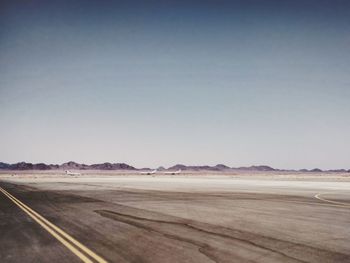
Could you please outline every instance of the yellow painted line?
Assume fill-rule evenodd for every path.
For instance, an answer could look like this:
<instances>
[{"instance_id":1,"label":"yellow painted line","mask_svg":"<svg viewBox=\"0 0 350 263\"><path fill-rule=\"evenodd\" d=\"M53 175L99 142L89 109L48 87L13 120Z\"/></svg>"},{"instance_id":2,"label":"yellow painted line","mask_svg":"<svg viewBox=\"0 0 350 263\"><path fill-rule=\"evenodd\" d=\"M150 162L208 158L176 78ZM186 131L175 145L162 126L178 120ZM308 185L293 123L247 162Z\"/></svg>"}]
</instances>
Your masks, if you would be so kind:
<instances>
[{"instance_id":1,"label":"yellow painted line","mask_svg":"<svg viewBox=\"0 0 350 263\"><path fill-rule=\"evenodd\" d=\"M102 258L75 239L61 229L50 222L39 214L23 203L15 197L2 188L0 186L0 191L5 195L11 200L40 225L58 240L70 250L84 262L89 263L93 263L93 262L63 238L58 234L60 234L91 257L99 263L107 263L107 261Z\"/></svg>"},{"instance_id":2,"label":"yellow painted line","mask_svg":"<svg viewBox=\"0 0 350 263\"><path fill-rule=\"evenodd\" d=\"M326 193L320 194L322 193L319 193L314 196L315 198L320 200L326 202L339 205L350 207L350 203L346 203L334 201L325 199L326 198L324 198L320 196Z\"/></svg>"},{"instance_id":3,"label":"yellow painted line","mask_svg":"<svg viewBox=\"0 0 350 263\"><path fill-rule=\"evenodd\" d=\"M93 263L93 262L79 251L68 242L60 236L45 224L24 207L9 195L1 188L0 187L0 191L12 201L21 209L27 214L41 226L46 230L59 241L70 250L84 262L89 263Z\"/></svg>"},{"instance_id":4,"label":"yellow painted line","mask_svg":"<svg viewBox=\"0 0 350 263\"><path fill-rule=\"evenodd\" d=\"M19 202L30 211L40 219L56 231L74 244L87 254L93 258L99 263L107 263L107 261L102 258L82 244L72 237L65 232L61 229L53 224L36 212L13 196L7 192L10 195Z\"/></svg>"}]
</instances>

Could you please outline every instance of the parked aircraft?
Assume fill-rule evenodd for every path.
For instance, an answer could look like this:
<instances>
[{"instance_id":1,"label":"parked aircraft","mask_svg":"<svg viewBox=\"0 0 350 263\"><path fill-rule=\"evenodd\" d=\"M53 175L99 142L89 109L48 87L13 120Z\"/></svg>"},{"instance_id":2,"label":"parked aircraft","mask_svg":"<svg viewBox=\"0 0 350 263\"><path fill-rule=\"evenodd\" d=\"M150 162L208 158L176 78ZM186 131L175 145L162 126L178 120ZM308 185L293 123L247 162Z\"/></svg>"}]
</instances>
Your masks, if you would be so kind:
<instances>
[{"instance_id":1,"label":"parked aircraft","mask_svg":"<svg viewBox=\"0 0 350 263\"><path fill-rule=\"evenodd\" d=\"M68 170L67 170L64 172L68 175L74 176L77 175L81 175L81 173L76 172L72 172Z\"/></svg>"},{"instance_id":2,"label":"parked aircraft","mask_svg":"<svg viewBox=\"0 0 350 263\"><path fill-rule=\"evenodd\" d=\"M144 174L149 175L155 174L157 171L158 170L153 170L151 171L144 171L140 172L140 174Z\"/></svg>"},{"instance_id":3,"label":"parked aircraft","mask_svg":"<svg viewBox=\"0 0 350 263\"><path fill-rule=\"evenodd\" d=\"M181 173L181 169L180 169L176 171L171 171L165 172L165 174L169 174L173 175L180 174Z\"/></svg>"}]
</instances>

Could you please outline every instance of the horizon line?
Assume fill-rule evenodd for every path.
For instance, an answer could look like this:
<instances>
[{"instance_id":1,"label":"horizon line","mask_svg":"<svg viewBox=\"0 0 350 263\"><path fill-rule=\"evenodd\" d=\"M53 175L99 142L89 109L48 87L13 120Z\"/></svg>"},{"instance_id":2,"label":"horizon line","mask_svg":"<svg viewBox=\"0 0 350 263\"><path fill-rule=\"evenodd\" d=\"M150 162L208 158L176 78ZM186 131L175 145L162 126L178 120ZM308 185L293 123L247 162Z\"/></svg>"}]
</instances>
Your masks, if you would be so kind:
<instances>
[{"instance_id":1,"label":"horizon line","mask_svg":"<svg viewBox=\"0 0 350 263\"><path fill-rule=\"evenodd\" d=\"M215 165L202 164L198 165L189 164L177 163L166 168L162 165L159 165L157 168L145 167L138 168L125 162L102 162L92 163L78 162L70 160L70 161L59 163L34 162L21 161L17 162L8 162L0 161L0 164L9 165L11 166L19 164L37 165L56 166L62 166L66 164L72 163L80 165L84 165L88 166L108 164L115 165L126 165L130 167L130 169L134 169L138 170L145 169L163 169L167 170L173 168L177 166L183 166L187 168L218 168L218 166L225 166L221 169L243 169L264 168L270 169L276 171L315 171L317 170L321 172L334 171L343 171L350 172L350 168L343 168L323 169L316 167L308 169L306 168L289 168L291 169L283 168L275 168L274 166L263 164L253 164L245 166L229 166L222 163L218 163ZM1 167L0 165L0 169L4 169Z\"/></svg>"}]
</instances>

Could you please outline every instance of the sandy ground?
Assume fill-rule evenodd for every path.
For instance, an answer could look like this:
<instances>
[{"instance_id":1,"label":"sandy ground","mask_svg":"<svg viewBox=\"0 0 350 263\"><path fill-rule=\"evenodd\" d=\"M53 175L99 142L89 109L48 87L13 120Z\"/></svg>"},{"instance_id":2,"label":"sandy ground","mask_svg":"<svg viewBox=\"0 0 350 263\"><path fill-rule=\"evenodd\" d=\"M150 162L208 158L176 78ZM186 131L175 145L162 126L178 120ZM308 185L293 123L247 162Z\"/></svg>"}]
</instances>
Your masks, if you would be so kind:
<instances>
[{"instance_id":1,"label":"sandy ground","mask_svg":"<svg viewBox=\"0 0 350 263\"><path fill-rule=\"evenodd\" d=\"M134 174L114 174L95 175L90 173L86 175L72 177L50 174L0 175L0 186L12 194L110 262L350 262L350 180L347 174L311 175L292 174L256 175L211 175L189 174L177 176L142 176ZM1 195L0 210L0 228L1 262L64 262L80 262L69 251L44 231L6 198Z\"/></svg>"}]
</instances>

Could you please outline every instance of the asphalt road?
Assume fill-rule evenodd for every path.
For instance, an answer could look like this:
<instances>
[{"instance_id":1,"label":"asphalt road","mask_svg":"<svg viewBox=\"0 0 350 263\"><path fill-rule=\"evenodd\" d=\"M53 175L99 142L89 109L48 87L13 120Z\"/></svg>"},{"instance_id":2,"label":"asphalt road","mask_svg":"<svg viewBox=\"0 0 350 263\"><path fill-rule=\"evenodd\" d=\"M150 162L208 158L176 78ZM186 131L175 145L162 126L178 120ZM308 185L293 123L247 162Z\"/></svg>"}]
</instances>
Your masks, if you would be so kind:
<instances>
[{"instance_id":1,"label":"asphalt road","mask_svg":"<svg viewBox=\"0 0 350 263\"><path fill-rule=\"evenodd\" d=\"M3 190L0 194L0 262L191 262L350 262L350 182L291 181L267 180L249 180L226 178L195 178L109 177L107 178L33 178L1 179L0 186Z\"/></svg>"}]
</instances>

